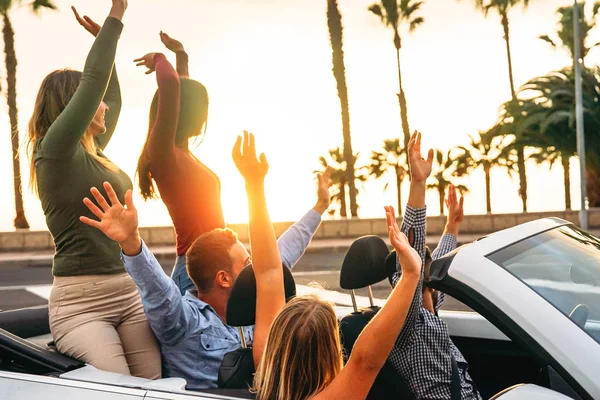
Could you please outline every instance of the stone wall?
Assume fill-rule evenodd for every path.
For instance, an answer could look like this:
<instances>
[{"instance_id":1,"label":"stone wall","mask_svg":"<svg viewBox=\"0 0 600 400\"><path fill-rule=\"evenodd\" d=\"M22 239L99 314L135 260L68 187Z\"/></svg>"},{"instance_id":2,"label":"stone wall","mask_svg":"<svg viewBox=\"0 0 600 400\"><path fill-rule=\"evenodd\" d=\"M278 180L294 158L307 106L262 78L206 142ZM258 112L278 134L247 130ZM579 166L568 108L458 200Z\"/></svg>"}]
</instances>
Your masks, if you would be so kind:
<instances>
[{"instance_id":1,"label":"stone wall","mask_svg":"<svg viewBox=\"0 0 600 400\"><path fill-rule=\"evenodd\" d=\"M574 211L566 211L562 212L552 212L480 215L466 215L461 227L461 234L479 234L483 235L524 223L546 217L557 217L578 224L579 213ZM347 220L329 220L323 222L315 237L317 239L354 238L365 235L387 235L385 219L349 219ZM14 232L0 232L0 252L44 251L53 249L53 243L50 234L46 231L18 231ZM172 227L146 227L140 229L140 233L149 246L175 245L175 235ZM434 235L442 234L445 222L445 217L428 217L428 233ZM589 210L589 229L600 229L600 208ZM242 241L248 241L248 230L246 224L233 224L228 226L236 231ZM278 236L284 232L292 223L278 222L273 225Z\"/></svg>"}]
</instances>

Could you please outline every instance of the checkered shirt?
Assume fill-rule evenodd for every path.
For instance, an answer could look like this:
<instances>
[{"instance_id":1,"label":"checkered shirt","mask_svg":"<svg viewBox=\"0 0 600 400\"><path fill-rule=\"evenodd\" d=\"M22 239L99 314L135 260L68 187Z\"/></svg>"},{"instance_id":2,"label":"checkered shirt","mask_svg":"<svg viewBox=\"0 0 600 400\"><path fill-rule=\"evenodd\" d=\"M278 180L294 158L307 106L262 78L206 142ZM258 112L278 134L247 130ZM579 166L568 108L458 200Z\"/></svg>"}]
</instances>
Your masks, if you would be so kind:
<instances>
[{"instance_id":1,"label":"checkered shirt","mask_svg":"<svg viewBox=\"0 0 600 400\"><path fill-rule=\"evenodd\" d=\"M461 384L461 399L466 400L477 400L481 399L468 372L468 364L459 350L452 342L445 322L422 306L423 269L420 281L417 288L403 328L389 356L389 360L395 369L405 380L418 399L451 399L452 364L450 354L453 354L457 362ZM407 205L401 231L408 236L410 230L414 235L413 246L418 252L424 263L425 257L426 227L426 208L414 209ZM441 257L456 247L456 237L447 233L442 237L438 246L432 254L434 260ZM400 278L401 269L397 259L397 271L392 279L394 287ZM435 306L436 312L441 306L445 296L441 292Z\"/></svg>"}]
</instances>

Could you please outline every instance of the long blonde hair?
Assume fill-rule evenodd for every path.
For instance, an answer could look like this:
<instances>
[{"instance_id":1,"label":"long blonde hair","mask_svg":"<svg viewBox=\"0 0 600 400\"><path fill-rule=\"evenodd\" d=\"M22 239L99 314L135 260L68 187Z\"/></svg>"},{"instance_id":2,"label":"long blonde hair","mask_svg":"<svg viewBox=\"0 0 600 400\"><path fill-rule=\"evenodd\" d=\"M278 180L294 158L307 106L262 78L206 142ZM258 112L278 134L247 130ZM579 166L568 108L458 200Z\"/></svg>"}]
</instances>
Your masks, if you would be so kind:
<instances>
[{"instance_id":1,"label":"long blonde hair","mask_svg":"<svg viewBox=\"0 0 600 400\"><path fill-rule=\"evenodd\" d=\"M30 164L30 175L29 186L37 194L37 186L34 154L38 141L44 137L52 124L64 110L76 91L82 78L82 72L66 69L51 72L43 81L37 95L32 116L29 122L28 130L27 151ZM81 145L88 154L106 168L114 172L118 171L118 167L107 158L99 155L95 140L87 130L81 140Z\"/></svg>"},{"instance_id":2,"label":"long blonde hair","mask_svg":"<svg viewBox=\"0 0 600 400\"><path fill-rule=\"evenodd\" d=\"M341 370L343 366L342 350L340 344L339 327L334 309L330 303L323 301L315 295L297 297L288 302L275 319L269 332L263 356L255 374L253 391L257 394L257 400L303 400L312 398L326 388Z\"/></svg>"}]
</instances>

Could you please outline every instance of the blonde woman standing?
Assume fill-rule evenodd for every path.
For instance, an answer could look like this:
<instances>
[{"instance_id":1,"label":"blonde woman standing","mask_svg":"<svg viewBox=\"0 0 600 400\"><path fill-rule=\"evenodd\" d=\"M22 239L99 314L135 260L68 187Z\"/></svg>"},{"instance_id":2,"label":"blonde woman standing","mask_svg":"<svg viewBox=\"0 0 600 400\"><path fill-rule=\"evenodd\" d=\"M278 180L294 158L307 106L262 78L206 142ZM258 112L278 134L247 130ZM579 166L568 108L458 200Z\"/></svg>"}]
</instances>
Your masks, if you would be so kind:
<instances>
[{"instance_id":1,"label":"blonde woman standing","mask_svg":"<svg viewBox=\"0 0 600 400\"><path fill-rule=\"evenodd\" d=\"M127 0L112 0L112 8L103 26L96 25L89 17L80 18L74 8L75 15L82 26L96 37L83 71L60 70L50 73L41 84L29 126L29 153L31 164L31 183L38 193L49 229L54 239L56 250L53 262L54 281L49 301L50 330L60 352L88 363L102 370L154 379L159 378L161 371L159 347L146 319L136 286L124 269L118 244L110 240L100 232L80 222L80 215L92 215L81 201L93 186L102 188L103 182L111 182L120 200L132 185L130 178L105 156L102 151L109 141L116 126L121 104L120 90L114 62L117 45L123 26L121 21L127 6Z\"/></svg>"}]
</instances>

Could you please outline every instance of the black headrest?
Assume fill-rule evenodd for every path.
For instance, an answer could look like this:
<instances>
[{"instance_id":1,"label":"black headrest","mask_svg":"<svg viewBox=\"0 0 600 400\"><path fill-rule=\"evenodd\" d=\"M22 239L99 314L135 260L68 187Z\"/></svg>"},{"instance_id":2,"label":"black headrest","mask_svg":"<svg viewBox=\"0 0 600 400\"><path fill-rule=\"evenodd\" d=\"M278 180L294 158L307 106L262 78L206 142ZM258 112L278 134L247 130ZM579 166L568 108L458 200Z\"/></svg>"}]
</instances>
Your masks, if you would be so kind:
<instances>
[{"instance_id":1,"label":"black headrest","mask_svg":"<svg viewBox=\"0 0 600 400\"><path fill-rule=\"evenodd\" d=\"M343 262L340 274L340 287L344 289L359 289L379 282L385 279L387 276L385 265L385 259L389 252L388 248L383 239L377 236L370 235L362 237L354 241L347 252Z\"/></svg>"},{"instance_id":2,"label":"black headrest","mask_svg":"<svg viewBox=\"0 0 600 400\"><path fill-rule=\"evenodd\" d=\"M392 280L394 275L397 271L397 264L396 266L397 261L396 252L394 248L386 257L385 264L387 277L391 285L393 284Z\"/></svg>"},{"instance_id":3,"label":"black headrest","mask_svg":"<svg viewBox=\"0 0 600 400\"><path fill-rule=\"evenodd\" d=\"M252 265L248 265L241 271L234 284L228 300L226 314L226 324L237 327L255 325L256 303L256 281ZM283 271L285 294L286 300L296 295L296 288L294 279L289 269L282 264Z\"/></svg>"}]
</instances>

